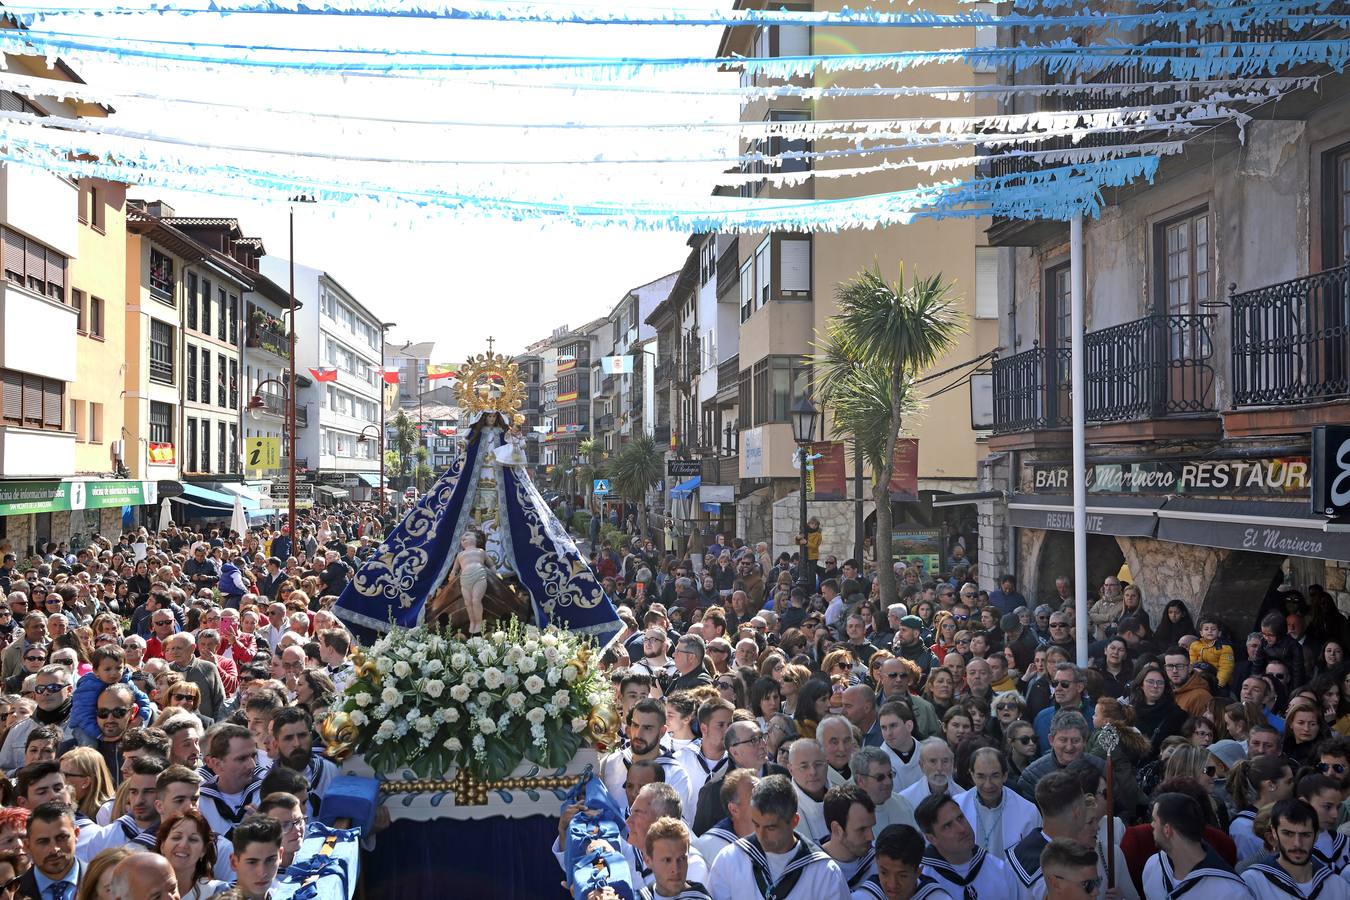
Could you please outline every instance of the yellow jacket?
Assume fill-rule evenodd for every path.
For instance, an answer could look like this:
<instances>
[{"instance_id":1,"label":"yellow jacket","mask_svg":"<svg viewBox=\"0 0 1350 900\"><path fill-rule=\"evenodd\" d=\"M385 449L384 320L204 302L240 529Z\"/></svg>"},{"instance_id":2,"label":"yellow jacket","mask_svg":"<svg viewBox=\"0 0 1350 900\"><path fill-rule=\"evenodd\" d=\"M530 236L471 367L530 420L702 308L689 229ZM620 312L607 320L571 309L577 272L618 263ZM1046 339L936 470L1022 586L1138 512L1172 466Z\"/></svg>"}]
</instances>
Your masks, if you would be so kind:
<instances>
[{"instance_id":1,"label":"yellow jacket","mask_svg":"<svg viewBox=\"0 0 1350 900\"><path fill-rule=\"evenodd\" d=\"M1215 667L1217 671L1217 682L1220 687L1225 687L1231 678L1235 663L1234 654L1232 646L1221 641L1210 643L1198 638L1189 647L1190 660L1192 664L1203 661Z\"/></svg>"}]
</instances>

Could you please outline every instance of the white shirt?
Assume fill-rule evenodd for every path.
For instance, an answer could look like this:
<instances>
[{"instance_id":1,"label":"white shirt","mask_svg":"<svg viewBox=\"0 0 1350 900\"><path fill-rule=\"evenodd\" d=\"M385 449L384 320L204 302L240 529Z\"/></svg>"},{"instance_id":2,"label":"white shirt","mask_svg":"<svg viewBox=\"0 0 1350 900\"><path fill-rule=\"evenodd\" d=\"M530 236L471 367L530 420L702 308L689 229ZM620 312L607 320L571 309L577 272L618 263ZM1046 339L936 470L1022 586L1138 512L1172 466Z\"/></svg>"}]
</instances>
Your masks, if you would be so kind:
<instances>
[{"instance_id":1,"label":"white shirt","mask_svg":"<svg viewBox=\"0 0 1350 900\"><path fill-rule=\"evenodd\" d=\"M970 885L979 898L1006 898L1011 895L1013 876L1007 870L1003 861L977 847L972 859L961 865L935 861L931 856L931 849L925 855L921 873L937 881L952 897L965 897L965 886L952 878L947 870L951 870L963 879L969 876L973 868L978 864L979 870Z\"/></svg>"},{"instance_id":2,"label":"white shirt","mask_svg":"<svg viewBox=\"0 0 1350 900\"><path fill-rule=\"evenodd\" d=\"M825 624L832 627L837 623L844 610L845 603L842 595L838 595L830 602L827 607L824 618Z\"/></svg>"},{"instance_id":3,"label":"white shirt","mask_svg":"<svg viewBox=\"0 0 1350 900\"><path fill-rule=\"evenodd\" d=\"M917 806L932 793L931 789L925 777L920 780L909 787L899 792L899 795L909 803L911 807L917 809ZM949 781L947 793L951 793Z\"/></svg>"},{"instance_id":4,"label":"white shirt","mask_svg":"<svg viewBox=\"0 0 1350 900\"><path fill-rule=\"evenodd\" d=\"M714 900L763 900L756 884L750 858L734 844L724 848L713 862L706 884ZM826 859L810 863L791 892L778 900L850 900L850 892L837 864L832 860ZM766 854L771 876L776 879L797 852L797 845L785 854Z\"/></svg>"},{"instance_id":5,"label":"white shirt","mask_svg":"<svg viewBox=\"0 0 1350 900\"><path fill-rule=\"evenodd\" d=\"M908 761L903 759L898 752L883 742L881 748L891 759L895 779L893 786L893 791L900 792L925 778L919 766L918 742L916 740L910 750Z\"/></svg>"},{"instance_id":6,"label":"white shirt","mask_svg":"<svg viewBox=\"0 0 1350 900\"><path fill-rule=\"evenodd\" d=\"M1149 858L1145 866L1142 879L1144 890L1143 896L1151 900L1162 900L1173 897L1176 891L1184 889L1185 900L1253 900L1253 896L1243 879L1230 871L1207 867L1206 862L1213 860L1222 865L1222 861L1212 853L1184 878L1179 880L1174 877L1171 865L1164 852L1159 851Z\"/></svg>"},{"instance_id":7,"label":"white shirt","mask_svg":"<svg viewBox=\"0 0 1350 900\"><path fill-rule=\"evenodd\" d=\"M874 830L874 837L879 835L885 827L895 824L902 824L917 828L914 816L914 808L905 798L898 794L892 794L886 802L875 809L876 823Z\"/></svg>"},{"instance_id":8,"label":"white shirt","mask_svg":"<svg viewBox=\"0 0 1350 900\"><path fill-rule=\"evenodd\" d=\"M701 740L697 740L677 750L672 754L689 779L691 797L695 798L694 804L696 807L698 794L712 775L721 771L729 764L729 757L724 753L716 759L710 759L702 754Z\"/></svg>"},{"instance_id":9,"label":"white shirt","mask_svg":"<svg viewBox=\"0 0 1350 900\"><path fill-rule=\"evenodd\" d=\"M799 820L796 831L818 843L825 839L830 833L829 828L825 821L823 806L823 799L817 802L811 798L793 781L793 787L797 796Z\"/></svg>"},{"instance_id":10,"label":"white shirt","mask_svg":"<svg viewBox=\"0 0 1350 900\"><path fill-rule=\"evenodd\" d=\"M624 791L624 784L627 778L627 768L632 758L631 750L621 750L608 754L599 762L601 778L618 808L626 812L628 808L627 796ZM683 820L691 826L696 810L696 796L690 797L690 782L684 770L672 756L662 755L651 761L662 766L665 782L675 789L681 800Z\"/></svg>"},{"instance_id":11,"label":"white shirt","mask_svg":"<svg viewBox=\"0 0 1350 900\"><path fill-rule=\"evenodd\" d=\"M1240 876L1257 900L1286 900L1290 898L1305 900L1316 890L1318 900L1345 900L1350 897L1350 884L1324 864L1315 862L1313 875L1309 881L1298 883L1276 863L1253 865L1244 870Z\"/></svg>"},{"instance_id":12,"label":"white shirt","mask_svg":"<svg viewBox=\"0 0 1350 900\"><path fill-rule=\"evenodd\" d=\"M1041 817L1036 807L1005 785L999 806L993 811L980 802L977 790L973 788L956 795L954 799L974 831L977 845L1000 857L1015 846L1025 836L1041 826Z\"/></svg>"}]
</instances>

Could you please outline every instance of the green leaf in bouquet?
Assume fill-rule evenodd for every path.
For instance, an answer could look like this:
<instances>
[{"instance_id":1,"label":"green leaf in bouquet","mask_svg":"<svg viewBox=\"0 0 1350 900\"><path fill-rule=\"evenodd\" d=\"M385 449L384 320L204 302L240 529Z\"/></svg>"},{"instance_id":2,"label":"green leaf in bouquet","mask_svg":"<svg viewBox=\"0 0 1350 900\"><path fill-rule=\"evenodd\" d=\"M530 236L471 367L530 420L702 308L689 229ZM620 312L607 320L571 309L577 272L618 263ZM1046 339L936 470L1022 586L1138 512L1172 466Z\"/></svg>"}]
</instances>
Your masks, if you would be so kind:
<instances>
[{"instance_id":1,"label":"green leaf in bouquet","mask_svg":"<svg viewBox=\"0 0 1350 900\"><path fill-rule=\"evenodd\" d=\"M519 765L520 755L512 746L497 736L488 740L486 746L487 759L484 774L487 780L498 780L506 777Z\"/></svg>"}]
</instances>

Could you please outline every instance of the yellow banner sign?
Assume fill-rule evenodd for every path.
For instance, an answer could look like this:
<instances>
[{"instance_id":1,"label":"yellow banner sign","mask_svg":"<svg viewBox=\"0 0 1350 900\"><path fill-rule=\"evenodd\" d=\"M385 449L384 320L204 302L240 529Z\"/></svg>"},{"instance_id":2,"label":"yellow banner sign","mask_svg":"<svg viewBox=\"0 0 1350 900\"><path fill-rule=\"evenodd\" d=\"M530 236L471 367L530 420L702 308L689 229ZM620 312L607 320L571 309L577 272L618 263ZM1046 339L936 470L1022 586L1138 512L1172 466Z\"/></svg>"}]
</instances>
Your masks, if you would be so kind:
<instances>
[{"instance_id":1,"label":"yellow banner sign","mask_svg":"<svg viewBox=\"0 0 1350 900\"><path fill-rule=\"evenodd\" d=\"M245 439L245 468L249 470L275 470L280 468L281 463L280 446L281 442L279 437L251 437Z\"/></svg>"}]
</instances>

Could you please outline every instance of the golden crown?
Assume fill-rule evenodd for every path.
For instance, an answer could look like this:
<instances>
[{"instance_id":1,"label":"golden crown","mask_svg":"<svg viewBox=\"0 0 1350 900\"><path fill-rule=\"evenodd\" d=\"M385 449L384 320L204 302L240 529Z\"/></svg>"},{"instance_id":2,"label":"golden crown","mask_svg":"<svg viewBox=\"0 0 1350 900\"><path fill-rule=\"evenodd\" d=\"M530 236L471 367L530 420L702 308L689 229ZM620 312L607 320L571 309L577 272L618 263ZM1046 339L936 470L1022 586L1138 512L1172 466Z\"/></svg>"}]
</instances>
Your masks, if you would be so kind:
<instances>
[{"instance_id":1,"label":"golden crown","mask_svg":"<svg viewBox=\"0 0 1350 900\"><path fill-rule=\"evenodd\" d=\"M461 410L471 413L498 412L509 424L518 425L523 424L525 416L520 412L525 398L525 387L520 377L517 365L506 356L489 351L469 358L459 371L458 400Z\"/></svg>"}]
</instances>

